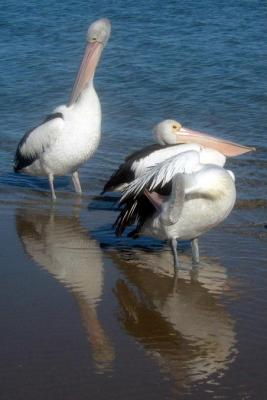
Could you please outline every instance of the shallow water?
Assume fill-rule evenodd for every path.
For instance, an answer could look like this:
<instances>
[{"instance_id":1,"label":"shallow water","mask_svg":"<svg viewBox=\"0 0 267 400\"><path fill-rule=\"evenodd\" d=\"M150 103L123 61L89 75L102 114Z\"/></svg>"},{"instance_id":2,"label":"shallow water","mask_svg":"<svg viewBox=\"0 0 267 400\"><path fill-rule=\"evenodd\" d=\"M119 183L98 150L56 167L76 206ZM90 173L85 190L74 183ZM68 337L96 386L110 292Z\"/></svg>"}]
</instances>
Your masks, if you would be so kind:
<instances>
[{"instance_id":1,"label":"shallow water","mask_svg":"<svg viewBox=\"0 0 267 400\"><path fill-rule=\"evenodd\" d=\"M263 399L267 390L266 375L267 244L266 137L266 41L266 5L262 1L206 2L166 2L160 5L150 2L134 4L128 1L75 2L67 1L61 4L48 1L36 7L36 2L16 2L9 0L0 9L0 28L4 41L1 47L1 131L0 145L1 291L1 338L0 399L104 399L108 398L151 399ZM174 280L170 251L163 243L148 239L133 240L114 237L112 226L117 214L114 196L98 197L104 182L128 153L151 141L152 126L163 118L176 118L187 126L217 134L228 139L257 147L257 152L228 161L229 168L235 173L238 194L237 205L226 222L200 239L201 262L199 268L192 268L190 248L187 243L180 243L181 270ZM12 174L12 161L17 142L25 130L36 124L57 105L65 102L68 97L84 46L84 35L89 22L101 16L109 16L113 25L112 37L105 50L96 75L96 86L103 107L103 136L98 152L80 171L84 193L81 200L74 194L70 180L64 177L56 179L57 203L51 207L47 180Z\"/></svg>"}]
</instances>

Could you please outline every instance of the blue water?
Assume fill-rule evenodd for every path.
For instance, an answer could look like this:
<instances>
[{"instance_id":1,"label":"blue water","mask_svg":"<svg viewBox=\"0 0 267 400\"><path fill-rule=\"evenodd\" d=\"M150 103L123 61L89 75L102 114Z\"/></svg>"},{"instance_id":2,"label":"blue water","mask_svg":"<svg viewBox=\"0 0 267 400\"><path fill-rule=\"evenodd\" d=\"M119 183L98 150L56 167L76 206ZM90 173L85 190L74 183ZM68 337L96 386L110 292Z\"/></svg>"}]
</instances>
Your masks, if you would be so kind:
<instances>
[{"instance_id":1,"label":"blue water","mask_svg":"<svg viewBox=\"0 0 267 400\"><path fill-rule=\"evenodd\" d=\"M112 35L104 51L95 78L95 85L101 101L103 115L101 144L96 154L81 170L82 185L85 190L85 201L100 192L106 180L128 153L153 141L151 131L154 125L165 118L174 118L186 126L211 133L242 144L256 147L257 151L228 161L229 168L235 173L238 196L237 204L224 229L216 233L204 247L203 253L221 257L226 270L231 271L240 286L252 284L250 296L236 304L234 300L223 300L228 306L224 318L228 328L236 324L239 357L220 387L218 376L213 375L205 386L182 383L170 384L172 374L158 372L156 364L144 363L138 349L151 346L140 337L118 318L119 323L111 325L137 363L139 371L145 370L146 386L135 389L138 374L132 365L128 375L123 363L129 362L125 354L113 368L113 375L90 375L84 366L81 382L76 374L71 381L64 383L76 399L84 399L92 381L94 398L106 398L107 394L123 393L125 397L134 399L153 398L215 398L216 393L224 398L260 399L265 390L263 373L256 374L255 383L246 383L239 366L250 365L247 374L258 369L257 355L262 357L262 368L267 359L263 333L266 326L259 311L267 305L264 282L266 278L266 247L267 167L266 116L267 96L267 41L267 3L262 0L225 0L135 1L123 0L75 1L67 0L60 2L48 0L44 2L7 0L0 8L0 82L1 86L0 107L1 132L0 141L0 193L1 215L5 215L7 205L14 204L15 208L9 210L12 229L15 216L14 210L24 204L49 204L49 189L46 179L15 175L12 170L13 157L18 142L26 130L36 125L57 106L67 102L83 52L88 25L97 18L108 17L112 24ZM46 396L41 384L28 384L10 374L8 379L18 385L26 395L18 396L11 384L5 386L4 399L34 398L34 393L43 392L44 398L55 398L60 383L50 386ZM104 247L116 243L110 233L102 229L116 218L104 212L95 236ZM115 275L123 269L113 253L104 264L109 272L108 289L111 297L120 290L111 288ZM66 178L57 178L56 189L64 209L64 196L72 202L72 183ZM100 218L97 213L89 214L86 209L84 221ZM145 293L151 303L158 303L154 293ZM163 364L173 364L163 351ZM95 382L106 388L102 397ZM138 256L130 256L130 272L132 259L139 265ZM104 324L108 325L110 316L103 313ZM162 384L161 388L152 386L154 379ZM9 247L14 241L19 240L10 234ZM138 286L136 280L128 277L132 286ZM131 337L138 343L136 349L133 344ZM254 333L247 325L256 327ZM12 249L7 259L12 260ZM120 383L120 372L125 382ZM96 208L102 206L96 199ZM112 315L117 313L108 307ZM18 233L22 242L23 234Z\"/></svg>"},{"instance_id":2,"label":"blue water","mask_svg":"<svg viewBox=\"0 0 267 400\"><path fill-rule=\"evenodd\" d=\"M105 15L112 21L112 37L103 54L101 64L97 71L96 85L103 107L103 134L101 146L97 155L88 165L96 190L129 151L152 141L151 130L156 123L165 118L175 118L187 126L204 130L258 148L257 153L232 161L243 190L251 199L255 194L250 183L253 176L260 193L257 197L267 197L259 187L266 182L266 145L265 132L267 123L266 112L266 34L266 3L262 1L168 1L161 4L150 1L135 4L130 1L71 2L65 1L61 3L50 1L44 3L7 1L0 9L1 38L1 120L1 170L3 174L11 171L12 161L16 144L25 131L36 124L56 106L67 102L83 51L85 32L90 22ZM110 160L109 168L103 166L103 158Z\"/></svg>"}]
</instances>

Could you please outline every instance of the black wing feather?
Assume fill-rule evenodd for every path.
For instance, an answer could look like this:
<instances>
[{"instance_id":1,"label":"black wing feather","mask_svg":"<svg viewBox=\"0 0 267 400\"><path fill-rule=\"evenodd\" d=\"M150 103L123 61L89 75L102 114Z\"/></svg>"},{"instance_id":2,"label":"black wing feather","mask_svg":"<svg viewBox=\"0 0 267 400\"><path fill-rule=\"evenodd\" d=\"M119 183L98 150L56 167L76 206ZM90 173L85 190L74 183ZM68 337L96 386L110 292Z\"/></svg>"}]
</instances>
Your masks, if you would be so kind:
<instances>
[{"instance_id":1,"label":"black wing feather","mask_svg":"<svg viewBox=\"0 0 267 400\"><path fill-rule=\"evenodd\" d=\"M129 226L136 224L136 228L131 232L127 235L130 237L137 238L140 231L146 220L150 218L154 213L156 211L154 206L144 194L141 194L137 196L132 196L123 200L121 204L122 208L119 215L116 220L114 224L115 231L117 236L121 236L126 228ZM169 196L171 192L171 188L172 184L170 182L162 187L155 188L155 191L159 194L163 196Z\"/></svg>"},{"instance_id":2,"label":"black wing feather","mask_svg":"<svg viewBox=\"0 0 267 400\"><path fill-rule=\"evenodd\" d=\"M168 147L163 145L155 143L156 144L149 145L145 147L134 152L127 157L126 157L125 161L132 162L137 161L149 155L155 151L159 150L163 148Z\"/></svg>"},{"instance_id":3,"label":"black wing feather","mask_svg":"<svg viewBox=\"0 0 267 400\"><path fill-rule=\"evenodd\" d=\"M137 198L131 198L126 200L120 213L117 219L114 224L115 230L117 236L121 236L126 228L131 225L136 224L137 225L133 232L129 233L129 236L133 237L137 237L138 234L144 223L146 219L153 215L155 211L154 206L150 202L144 195L141 195Z\"/></svg>"},{"instance_id":4,"label":"black wing feather","mask_svg":"<svg viewBox=\"0 0 267 400\"><path fill-rule=\"evenodd\" d=\"M118 170L114 172L105 185L102 193L109 191L113 191L117 187L121 185L126 184L132 181L135 177L132 168L133 163L141 159L146 157L152 153L156 151L160 150L164 148L174 146L172 145L165 146L158 144L152 144L134 152L126 158L125 157L124 163L119 166Z\"/></svg>"}]
</instances>

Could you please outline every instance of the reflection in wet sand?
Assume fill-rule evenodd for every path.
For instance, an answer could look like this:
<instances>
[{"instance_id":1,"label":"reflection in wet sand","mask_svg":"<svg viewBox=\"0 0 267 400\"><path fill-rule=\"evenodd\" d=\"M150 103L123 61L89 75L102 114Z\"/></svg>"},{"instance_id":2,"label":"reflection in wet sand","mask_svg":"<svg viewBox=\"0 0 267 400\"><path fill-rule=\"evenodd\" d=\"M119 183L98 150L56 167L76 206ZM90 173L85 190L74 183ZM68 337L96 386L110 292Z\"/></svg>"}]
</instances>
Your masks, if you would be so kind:
<instances>
[{"instance_id":1,"label":"reflection in wet sand","mask_svg":"<svg viewBox=\"0 0 267 400\"><path fill-rule=\"evenodd\" d=\"M119 280L116 285L115 292L120 306L119 319L125 330L142 344L147 353L155 359L162 369L171 375L178 386L190 384L203 381L215 374L220 377L234 359L236 354L235 346L236 342L233 322L223 306L218 301L218 295L226 288L227 276L224 268L207 260L201 263L201 268L191 275L191 259L182 258L183 267L188 263L188 271L184 270L178 278L173 280L170 261L171 253L163 250L159 254L151 253L140 250L129 250L123 256L115 251L109 253L113 261L124 275L124 279Z\"/></svg>"},{"instance_id":2,"label":"reflection in wet sand","mask_svg":"<svg viewBox=\"0 0 267 400\"><path fill-rule=\"evenodd\" d=\"M16 220L17 232L24 246L26 252L36 263L44 268L56 278L71 290L79 307L82 322L87 334L92 347L93 356L96 367L99 371L111 368L114 357L114 353L113 346L103 329L97 315L97 306L102 297L103 283L103 264L101 254L98 243L89 237L87 232L80 224L79 217L75 216L68 216L57 214L53 211L41 210L34 212L28 209L18 209L16 213Z\"/></svg>"},{"instance_id":3,"label":"reflection in wet sand","mask_svg":"<svg viewBox=\"0 0 267 400\"><path fill-rule=\"evenodd\" d=\"M123 328L123 333L132 336L143 348L148 356L159 366L162 373L172 377L178 388L206 381L215 382L222 376L236 356L236 342L234 324L226 310L219 300L221 294L229 290L228 278L224 267L209 259L203 258L199 268L192 271L191 257L181 255L182 268L174 280L170 249L161 248L152 252L131 248L114 248L114 243L111 238L112 249L105 245L105 251L119 275L113 290L118 308L117 318L113 319L115 326L119 322ZM81 225L79 217L58 214L54 211L18 209L16 215L17 231L26 251L38 265L40 265L71 290L79 307L81 318L90 342L97 371L113 370L113 365L116 349L104 330L97 315L97 307L102 298L103 286L104 282L102 252L98 242L89 237L88 233Z\"/></svg>"}]
</instances>

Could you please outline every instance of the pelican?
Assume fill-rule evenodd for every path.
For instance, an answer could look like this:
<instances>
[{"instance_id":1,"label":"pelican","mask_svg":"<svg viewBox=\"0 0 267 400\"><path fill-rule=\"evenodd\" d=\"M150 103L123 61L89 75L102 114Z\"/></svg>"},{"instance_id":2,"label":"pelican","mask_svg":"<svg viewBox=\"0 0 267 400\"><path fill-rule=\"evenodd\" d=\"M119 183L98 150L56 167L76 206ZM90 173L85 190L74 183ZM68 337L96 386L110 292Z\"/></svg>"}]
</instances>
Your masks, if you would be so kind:
<instances>
[{"instance_id":1,"label":"pelican","mask_svg":"<svg viewBox=\"0 0 267 400\"><path fill-rule=\"evenodd\" d=\"M102 193L109 191L120 191L126 188L129 183L135 178L144 174L148 168L152 167L161 162L183 151L185 147L181 148L179 144L184 143L188 143L187 149L191 150L190 143L198 143L206 147L211 147L220 151L216 153L218 159L217 162L218 165L223 165L225 161L225 156L236 156L251 151L251 147L242 146L232 142L220 140L214 137L183 127L178 121L171 119L166 119L157 124L153 130L156 143L145 147L129 155L109 179L105 185Z\"/></svg>"},{"instance_id":2,"label":"pelican","mask_svg":"<svg viewBox=\"0 0 267 400\"><path fill-rule=\"evenodd\" d=\"M136 238L140 235L146 235L169 241L173 252L175 268L179 266L177 250L177 240L191 240L193 261L198 264L199 258L198 237L223 221L229 214L234 206L236 197L235 180L233 172L223 168L226 160L226 156L230 157L254 150L254 148L244 147L232 142L221 140L203 133L184 128L180 128L175 140L186 143L179 145L179 152L147 168L144 173L139 175L126 186L119 203L124 206L115 223L116 235L121 235L126 227L137 222L137 228L128 235Z\"/></svg>"},{"instance_id":3,"label":"pelican","mask_svg":"<svg viewBox=\"0 0 267 400\"><path fill-rule=\"evenodd\" d=\"M51 115L45 118L44 122L26 133L19 142L15 155L14 166L14 171L26 173L31 175L44 176L48 176L52 197L52 201L56 199L54 187L54 176L71 173L74 185L75 191L80 194L82 193L78 172L78 168L88 160L96 150L100 141L101 131L101 106L93 82L94 74L103 49L109 38L111 29L111 25L108 19L103 18L92 23L88 30L87 37L87 43L83 58L74 85L68 105L63 105L56 108Z\"/></svg>"}]
</instances>

